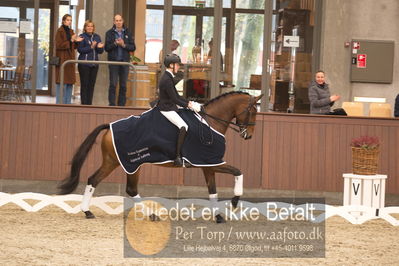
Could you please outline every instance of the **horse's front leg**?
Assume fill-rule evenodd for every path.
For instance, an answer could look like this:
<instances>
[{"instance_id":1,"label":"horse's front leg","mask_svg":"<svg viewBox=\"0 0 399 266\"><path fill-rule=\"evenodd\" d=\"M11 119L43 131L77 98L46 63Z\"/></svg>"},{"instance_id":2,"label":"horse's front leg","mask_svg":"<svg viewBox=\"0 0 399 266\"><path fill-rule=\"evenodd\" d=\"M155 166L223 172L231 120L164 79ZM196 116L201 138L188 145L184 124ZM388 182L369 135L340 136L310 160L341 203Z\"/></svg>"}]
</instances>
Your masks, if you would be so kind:
<instances>
[{"instance_id":1,"label":"horse's front leg","mask_svg":"<svg viewBox=\"0 0 399 266\"><path fill-rule=\"evenodd\" d=\"M235 177L234 196L231 200L231 201L233 208L236 208L238 204L240 198L243 194L243 176L240 170L230 165L225 164L225 165L218 166L214 168L213 168L216 173L224 173L233 175Z\"/></svg>"},{"instance_id":2,"label":"horse's front leg","mask_svg":"<svg viewBox=\"0 0 399 266\"><path fill-rule=\"evenodd\" d=\"M204 167L206 168L202 168L206 181L208 189L210 202L212 211L213 213L214 211L216 223L225 223L225 220L221 215L217 206L218 202L218 197L216 189L215 174L215 172L214 167L208 167L210 168Z\"/></svg>"}]
</instances>

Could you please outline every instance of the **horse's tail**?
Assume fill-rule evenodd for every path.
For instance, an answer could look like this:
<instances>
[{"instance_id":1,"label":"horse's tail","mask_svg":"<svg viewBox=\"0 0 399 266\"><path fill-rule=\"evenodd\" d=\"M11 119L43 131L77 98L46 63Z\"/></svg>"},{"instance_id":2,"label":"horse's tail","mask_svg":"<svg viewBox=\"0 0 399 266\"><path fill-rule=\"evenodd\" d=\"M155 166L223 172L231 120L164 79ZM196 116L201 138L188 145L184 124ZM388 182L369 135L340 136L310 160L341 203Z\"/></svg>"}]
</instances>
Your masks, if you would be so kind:
<instances>
[{"instance_id":1,"label":"horse's tail","mask_svg":"<svg viewBox=\"0 0 399 266\"><path fill-rule=\"evenodd\" d=\"M86 138L80 146L73 157L71 165L71 171L69 176L64 179L58 187L60 191L59 194L63 195L65 194L69 194L74 191L77 187L79 183L80 175L81 168L88 154L96 140L97 136L99 135L102 130L111 128L109 124L102 124L93 130Z\"/></svg>"}]
</instances>

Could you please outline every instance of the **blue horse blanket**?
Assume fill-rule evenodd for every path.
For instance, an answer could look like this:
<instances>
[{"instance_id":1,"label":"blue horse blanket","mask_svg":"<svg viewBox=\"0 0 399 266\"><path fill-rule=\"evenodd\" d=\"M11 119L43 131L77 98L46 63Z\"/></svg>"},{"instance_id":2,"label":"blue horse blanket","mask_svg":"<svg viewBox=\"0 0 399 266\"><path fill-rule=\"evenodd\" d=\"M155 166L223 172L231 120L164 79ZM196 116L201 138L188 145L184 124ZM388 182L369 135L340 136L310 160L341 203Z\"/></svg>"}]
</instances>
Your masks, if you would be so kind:
<instances>
[{"instance_id":1,"label":"blue horse blanket","mask_svg":"<svg viewBox=\"0 0 399 266\"><path fill-rule=\"evenodd\" d=\"M137 116L133 116L110 123L114 148L120 163L126 173L131 174L135 173L143 163L150 163L161 164L173 162L176 156L176 146L179 129L162 115L157 107ZM182 149L182 156L184 161L194 166L215 166L224 164L223 158L225 151L225 139L223 135L210 127L201 118L198 114L186 109L180 109L178 112L187 124L189 128Z\"/></svg>"}]
</instances>

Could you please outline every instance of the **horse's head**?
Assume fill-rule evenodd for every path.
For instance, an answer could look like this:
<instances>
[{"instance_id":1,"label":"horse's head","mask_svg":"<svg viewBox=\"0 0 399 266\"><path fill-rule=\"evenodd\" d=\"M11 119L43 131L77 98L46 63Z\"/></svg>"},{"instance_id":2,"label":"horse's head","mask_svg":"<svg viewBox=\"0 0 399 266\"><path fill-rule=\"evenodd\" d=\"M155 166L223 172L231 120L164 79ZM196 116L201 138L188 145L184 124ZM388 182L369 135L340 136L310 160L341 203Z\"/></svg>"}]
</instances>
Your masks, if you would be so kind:
<instances>
[{"instance_id":1,"label":"horse's head","mask_svg":"<svg viewBox=\"0 0 399 266\"><path fill-rule=\"evenodd\" d=\"M246 140L251 138L253 134L256 122L256 118L257 110L256 103L262 98L263 94L259 95L261 96L255 97L248 95L242 95L247 97L241 101L241 104L236 105L235 112L236 124L239 128L239 132L240 136Z\"/></svg>"},{"instance_id":2,"label":"horse's head","mask_svg":"<svg viewBox=\"0 0 399 266\"><path fill-rule=\"evenodd\" d=\"M257 111L256 103L262 98L263 94L257 97L254 97L246 93L238 91L233 91L222 94L211 100L204 105L204 109L203 116L209 118L210 125L220 133L225 134L228 127L239 133L242 138L246 139L250 139L254 131ZM232 122L235 117L236 121Z\"/></svg>"}]
</instances>

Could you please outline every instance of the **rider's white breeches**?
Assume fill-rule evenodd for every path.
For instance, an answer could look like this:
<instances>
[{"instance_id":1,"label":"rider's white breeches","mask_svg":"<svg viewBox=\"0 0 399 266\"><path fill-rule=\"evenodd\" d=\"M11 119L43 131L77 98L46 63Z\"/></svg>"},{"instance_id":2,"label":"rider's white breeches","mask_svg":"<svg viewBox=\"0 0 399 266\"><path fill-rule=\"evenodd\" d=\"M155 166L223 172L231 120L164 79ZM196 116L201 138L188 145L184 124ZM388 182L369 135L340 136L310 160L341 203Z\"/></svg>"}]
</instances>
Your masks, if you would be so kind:
<instances>
[{"instance_id":1,"label":"rider's white breeches","mask_svg":"<svg viewBox=\"0 0 399 266\"><path fill-rule=\"evenodd\" d=\"M180 129L180 128L185 127L186 131L188 131L188 126L184 120L176 113L178 112L172 111L161 111L162 115L163 115L172 123Z\"/></svg>"}]
</instances>

